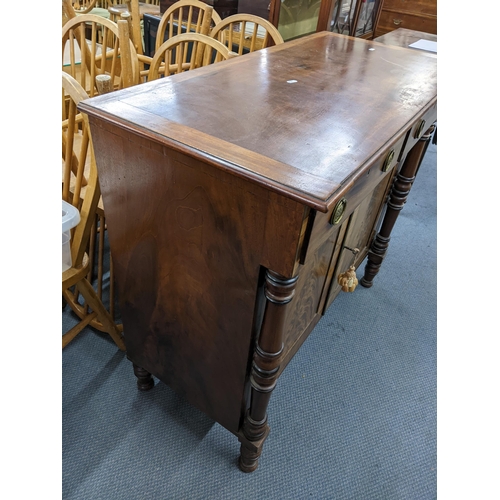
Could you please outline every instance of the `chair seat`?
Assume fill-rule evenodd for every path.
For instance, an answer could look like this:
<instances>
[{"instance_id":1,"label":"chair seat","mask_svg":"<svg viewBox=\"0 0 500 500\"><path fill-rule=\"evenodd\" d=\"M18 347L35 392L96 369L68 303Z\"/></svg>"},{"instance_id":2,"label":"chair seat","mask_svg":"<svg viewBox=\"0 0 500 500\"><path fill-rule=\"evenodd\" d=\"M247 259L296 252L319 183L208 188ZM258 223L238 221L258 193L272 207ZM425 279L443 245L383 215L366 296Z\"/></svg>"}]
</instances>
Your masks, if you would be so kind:
<instances>
[{"instance_id":1,"label":"chair seat","mask_svg":"<svg viewBox=\"0 0 500 500\"><path fill-rule=\"evenodd\" d=\"M160 16L160 6L158 5L150 4L139 2L139 13L141 20L145 14ZM108 7L108 13L117 18L121 18L120 17L122 13L128 13L128 8L126 4L119 4Z\"/></svg>"},{"instance_id":2,"label":"chair seat","mask_svg":"<svg viewBox=\"0 0 500 500\"><path fill-rule=\"evenodd\" d=\"M97 15L101 17L103 17L107 19L110 19L110 14L108 10L109 9L99 8L94 8L87 14L92 14ZM77 15L80 15L80 13L76 12Z\"/></svg>"},{"instance_id":3,"label":"chair seat","mask_svg":"<svg viewBox=\"0 0 500 500\"><path fill-rule=\"evenodd\" d=\"M63 272L62 273L62 287L63 291L68 288L72 287L74 285L88 274L89 269L89 256L85 252L81 265L77 267L72 267Z\"/></svg>"}]
</instances>

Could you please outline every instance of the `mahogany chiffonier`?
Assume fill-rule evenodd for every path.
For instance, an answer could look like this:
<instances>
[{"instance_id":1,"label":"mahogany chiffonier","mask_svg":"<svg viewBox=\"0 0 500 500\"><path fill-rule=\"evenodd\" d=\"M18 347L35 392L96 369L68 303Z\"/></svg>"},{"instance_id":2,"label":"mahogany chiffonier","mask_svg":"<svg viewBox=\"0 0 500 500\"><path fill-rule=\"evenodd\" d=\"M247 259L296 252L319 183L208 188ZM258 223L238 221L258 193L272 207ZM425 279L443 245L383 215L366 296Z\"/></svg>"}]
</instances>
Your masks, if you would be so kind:
<instances>
[{"instance_id":1,"label":"mahogany chiffonier","mask_svg":"<svg viewBox=\"0 0 500 500\"><path fill-rule=\"evenodd\" d=\"M436 56L324 31L247 55L81 102L80 110L89 115L104 202L128 356L133 365L139 389L149 390L157 377L236 436L241 443L239 465L243 471L254 471L269 431L267 406L280 375L342 288L338 277L368 257L361 284L369 288L382 263L396 218L403 207L434 128L437 114ZM344 279L342 286L348 291L354 283Z\"/></svg>"}]
</instances>

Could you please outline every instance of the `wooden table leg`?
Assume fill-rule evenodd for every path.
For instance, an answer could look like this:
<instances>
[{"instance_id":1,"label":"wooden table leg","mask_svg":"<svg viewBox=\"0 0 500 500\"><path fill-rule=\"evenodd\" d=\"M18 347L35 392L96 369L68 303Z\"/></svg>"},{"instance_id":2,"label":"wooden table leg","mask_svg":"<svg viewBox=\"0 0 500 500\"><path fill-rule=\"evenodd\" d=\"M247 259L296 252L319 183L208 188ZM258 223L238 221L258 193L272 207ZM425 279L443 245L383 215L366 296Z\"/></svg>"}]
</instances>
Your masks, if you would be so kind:
<instances>
[{"instance_id":1,"label":"wooden table leg","mask_svg":"<svg viewBox=\"0 0 500 500\"><path fill-rule=\"evenodd\" d=\"M154 386L154 380L149 372L135 364L133 364L134 373L137 378L137 386L139 390L144 391L151 390Z\"/></svg>"},{"instance_id":2,"label":"wooden table leg","mask_svg":"<svg viewBox=\"0 0 500 500\"><path fill-rule=\"evenodd\" d=\"M256 342L250 379L251 389L250 406L246 414L239 438L241 443L239 463L240 469L245 472L253 472L258 466L258 460L261 454L264 441L269 433L269 427L267 421L267 408L271 394L276 384L283 350L283 328L287 306L292 301L298 276L288 279L271 271L267 271L266 276L265 290L266 304L260 335Z\"/></svg>"},{"instance_id":3,"label":"wooden table leg","mask_svg":"<svg viewBox=\"0 0 500 500\"><path fill-rule=\"evenodd\" d=\"M398 216L406 202L417 173L435 129L435 125L432 125L409 152L400 171L397 175L390 193L386 211L380 230L376 235L372 243L368 254L368 258L363 277L360 281L361 285L367 288L372 287L374 277L377 275L384 259L390 242L390 236Z\"/></svg>"}]
</instances>

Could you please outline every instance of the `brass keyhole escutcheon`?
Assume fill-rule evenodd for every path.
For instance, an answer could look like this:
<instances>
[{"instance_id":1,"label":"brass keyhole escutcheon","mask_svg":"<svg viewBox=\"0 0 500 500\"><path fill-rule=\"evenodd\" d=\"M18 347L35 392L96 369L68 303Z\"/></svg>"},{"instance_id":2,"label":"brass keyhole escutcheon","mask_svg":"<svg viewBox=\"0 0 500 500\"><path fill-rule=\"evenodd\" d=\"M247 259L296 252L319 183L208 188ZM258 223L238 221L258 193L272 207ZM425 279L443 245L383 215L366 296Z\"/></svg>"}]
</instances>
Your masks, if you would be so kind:
<instances>
[{"instance_id":1,"label":"brass keyhole escutcheon","mask_svg":"<svg viewBox=\"0 0 500 500\"><path fill-rule=\"evenodd\" d=\"M342 199L338 201L334 208L331 218L330 222L333 226L334 225L338 224L342 218L343 215L347 204L347 200L343 197Z\"/></svg>"},{"instance_id":2,"label":"brass keyhole escutcheon","mask_svg":"<svg viewBox=\"0 0 500 500\"><path fill-rule=\"evenodd\" d=\"M388 170L391 164L394 157L395 153L394 149L390 149L392 150L387 154L386 158L382 167L382 171L385 172Z\"/></svg>"},{"instance_id":3,"label":"brass keyhole escutcheon","mask_svg":"<svg viewBox=\"0 0 500 500\"><path fill-rule=\"evenodd\" d=\"M425 126L425 120L421 120L420 124L419 124L417 129L415 133L415 138L419 138L422 134Z\"/></svg>"}]
</instances>

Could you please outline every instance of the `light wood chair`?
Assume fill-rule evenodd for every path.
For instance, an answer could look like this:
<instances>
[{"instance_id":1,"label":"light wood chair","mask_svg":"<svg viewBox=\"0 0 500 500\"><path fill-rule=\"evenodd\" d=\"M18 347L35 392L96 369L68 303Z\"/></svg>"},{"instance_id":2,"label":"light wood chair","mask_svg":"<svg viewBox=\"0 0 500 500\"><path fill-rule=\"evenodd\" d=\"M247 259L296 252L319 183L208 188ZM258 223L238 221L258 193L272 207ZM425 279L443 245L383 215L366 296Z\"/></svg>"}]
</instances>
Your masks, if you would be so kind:
<instances>
[{"instance_id":1,"label":"light wood chair","mask_svg":"<svg viewBox=\"0 0 500 500\"><path fill-rule=\"evenodd\" d=\"M218 13L209 5L199 0L178 0L163 13L157 30L155 51L167 38L186 32L191 32L207 34L221 19ZM148 5L137 0L125 0L124 4L114 6L110 11L115 17L121 11L121 19L126 19L129 23L129 30L139 59L140 75L141 81L146 81L149 73L148 69L152 62L152 57L144 54L143 40L144 38L142 24L143 14L146 12L150 13L151 9L155 7L154 3Z\"/></svg>"},{"instance_id":2,"label":"light wood chair","mask_svg":"<svg viewBox=\"0 0 500 500\"><path fill-rule=\"evenodd\" d=\"M266 19L250 14L239 13L226 17L214 26L209 35L217 39L231 50L241 55L274 45L284 43L284 40L276 27Z\"/></svg>"},{"instance_id":3,"label":"light wood chair","mask_svg":"<svg viewBox=\"0 0 500 500\"><path fill-rule=\"evenodd\" d=\"M132 40L134 44L139 57L144 54L143 39L143 17L145 13L156 16L160 16L160 9L159 0L149 0L141 2L138 0L124 0L123 3L118 3L109 7L110 19L116 22L120 19L126 19L129 23L129 28Z\"/></svg>"},{"instance_id":4,"label":"light wood chair","mask_svg":"<svg viewBox=\"0 0 500 500\"><path fill-rule=\"evenodd\" d=\"M73 17L82 14L93 14L98 15L107 19L111 18L108 8L110 6L113 4L113 0L62 0L63 4L66 3L68 7L73 11L74 15L69 17Z\"/></svg>"},{"instance_id":5,"label":"light wood chair","mask_svg":"<svg viewBox=\"0 0 500 500\"><path fill-rule=\"evenodd\" d=\"M113 89L125 88L139 83L139 65L136 50L130 38L128 23L122 20L117 23L93 14L82 14L69 19L64 25L62 31L62 60L63 70L75 78L91 97L98 94L98 89L96 83L96 76L106 74L111 77Z\"/></svg>"},{"instance_id":6,"label":"light wood chair","mask_svg":"<svg viewBox=\"0 0 500 500\"><path fill-rule=\"evenodd\" d=\"M136 50L139 63L140 79L141 83L147 79L149 65L152 60L152 58L144 54L143 15L146 12L150 12L148 8L151 7L159 10L159 5L155 4L152 0L147 4L142 4L142 9L139 0L125 0L125 4L115 6L115 10L123 5L127 8L119 15L121 19L127 20L132 41Z\"/></svg>"},{"instance_id":7,"label":"light wood chair","mask_svg":"<svg viewBox=\"0 0 500 500\"><path fill-rule=\"evenodd\" d=\"M114 321L116 317L112 259L109 253L109 248L105 245L106 221L102 199L100 199L97 208L94 223L91 232L88 252L89 260L89 273L87 278L90 283L94 284L98 297L102 299ZM106 93L117 89L123 86L116 82L116 77L112 81L110 72L100 73L96 75L94 80L95 86L90 85L91 78L86 79L88 95L95 94L96 88L98 94ZM79 301L79 293L77 289L74 294L68 294L67 300L73 310L79 317L81 321L87 321L89 313L88 305L81 305ZM79 79L81 69L79 64L81 37L84 29L81 24L74 28L76 39L74 44L75 50L75 73ZM66 16L66 22L77 17L71 4L71 0L63 0L63 20ZM106 326L101 323L97 317L93 317L90 322L91 326L101 331L106 331ZM127 46L131 44L127 31L126 21L121 21L115 25L121 30L125 32L123 39L129 39ZM63 59L63 71L71 73L70 57L67 53ZM120 50L120 65L115 69L115 73L122 75L124 71L122 59L123 55ZM91 54L87 54L87 61L91 61ZM88 39L87 43L92 47L92 41ZM67 58L66 67L64 65L64 58ZM101 26L109 26L106 21ZM118 323L118 328L122 330L122 325ZM116 30L110 33L115 37ZM133 58L133 51L129 52ZM86 15L82 13L79 18ZM96 42L96 48L100 47ZM139 64L135 62L136 68Z\"/></svg>"},{"instance_id":8,"label":"light wood chair","mask_svg":"<svg viewBox=\"0 0 500 500\"><path fill-rule=\"evenodd\" d=\"M70 268L62 272L62 294L67 303L72 307L75 290L83 297L89 310L84 319L68 331L63 334L62 341L63 349L86 326L96 319L102 326L102 330L108 333L119 348L125 350L122 334L90 283L86 278L89 272L89 257L87 250L93 224L100 197L100 189L88 119L84 114L78 112L76 105L89 96L84 88L72 77L63 71L62 76L63 108L62 134L63 140L63 158L62 199L77 208L80 213L80 222L74 229L71 238L71 248L72 264Z\"/></svg>"},{"instance_id":9,"label":"light wood chair","mask_svg":"<svg viewBox=\"0 0 500 500\"><path fill-rule=\"evenodd\" d=\"M227 47L217 40L206 35L189 32L184 34L175 35L163 43L156 51L150 66L148 76L148 81L194 69L210 64L219 62L238 55L230 51Z\"/></svg>"},{"instance_id":10,"label":"light wood chair","mask_svg":"<svg viewBox=\"0 0 500 500\"><path fill-rule=\"evenodd\" d=\"M220 17L213 7L199 0L178 0L167 9L162 16L157 31L155 48L155 52L161 46L165 39L166 34L169 39L176 35L188 32L193 32L208 35L212 26L220 21Z\"/></svg>"}]
</instances>

